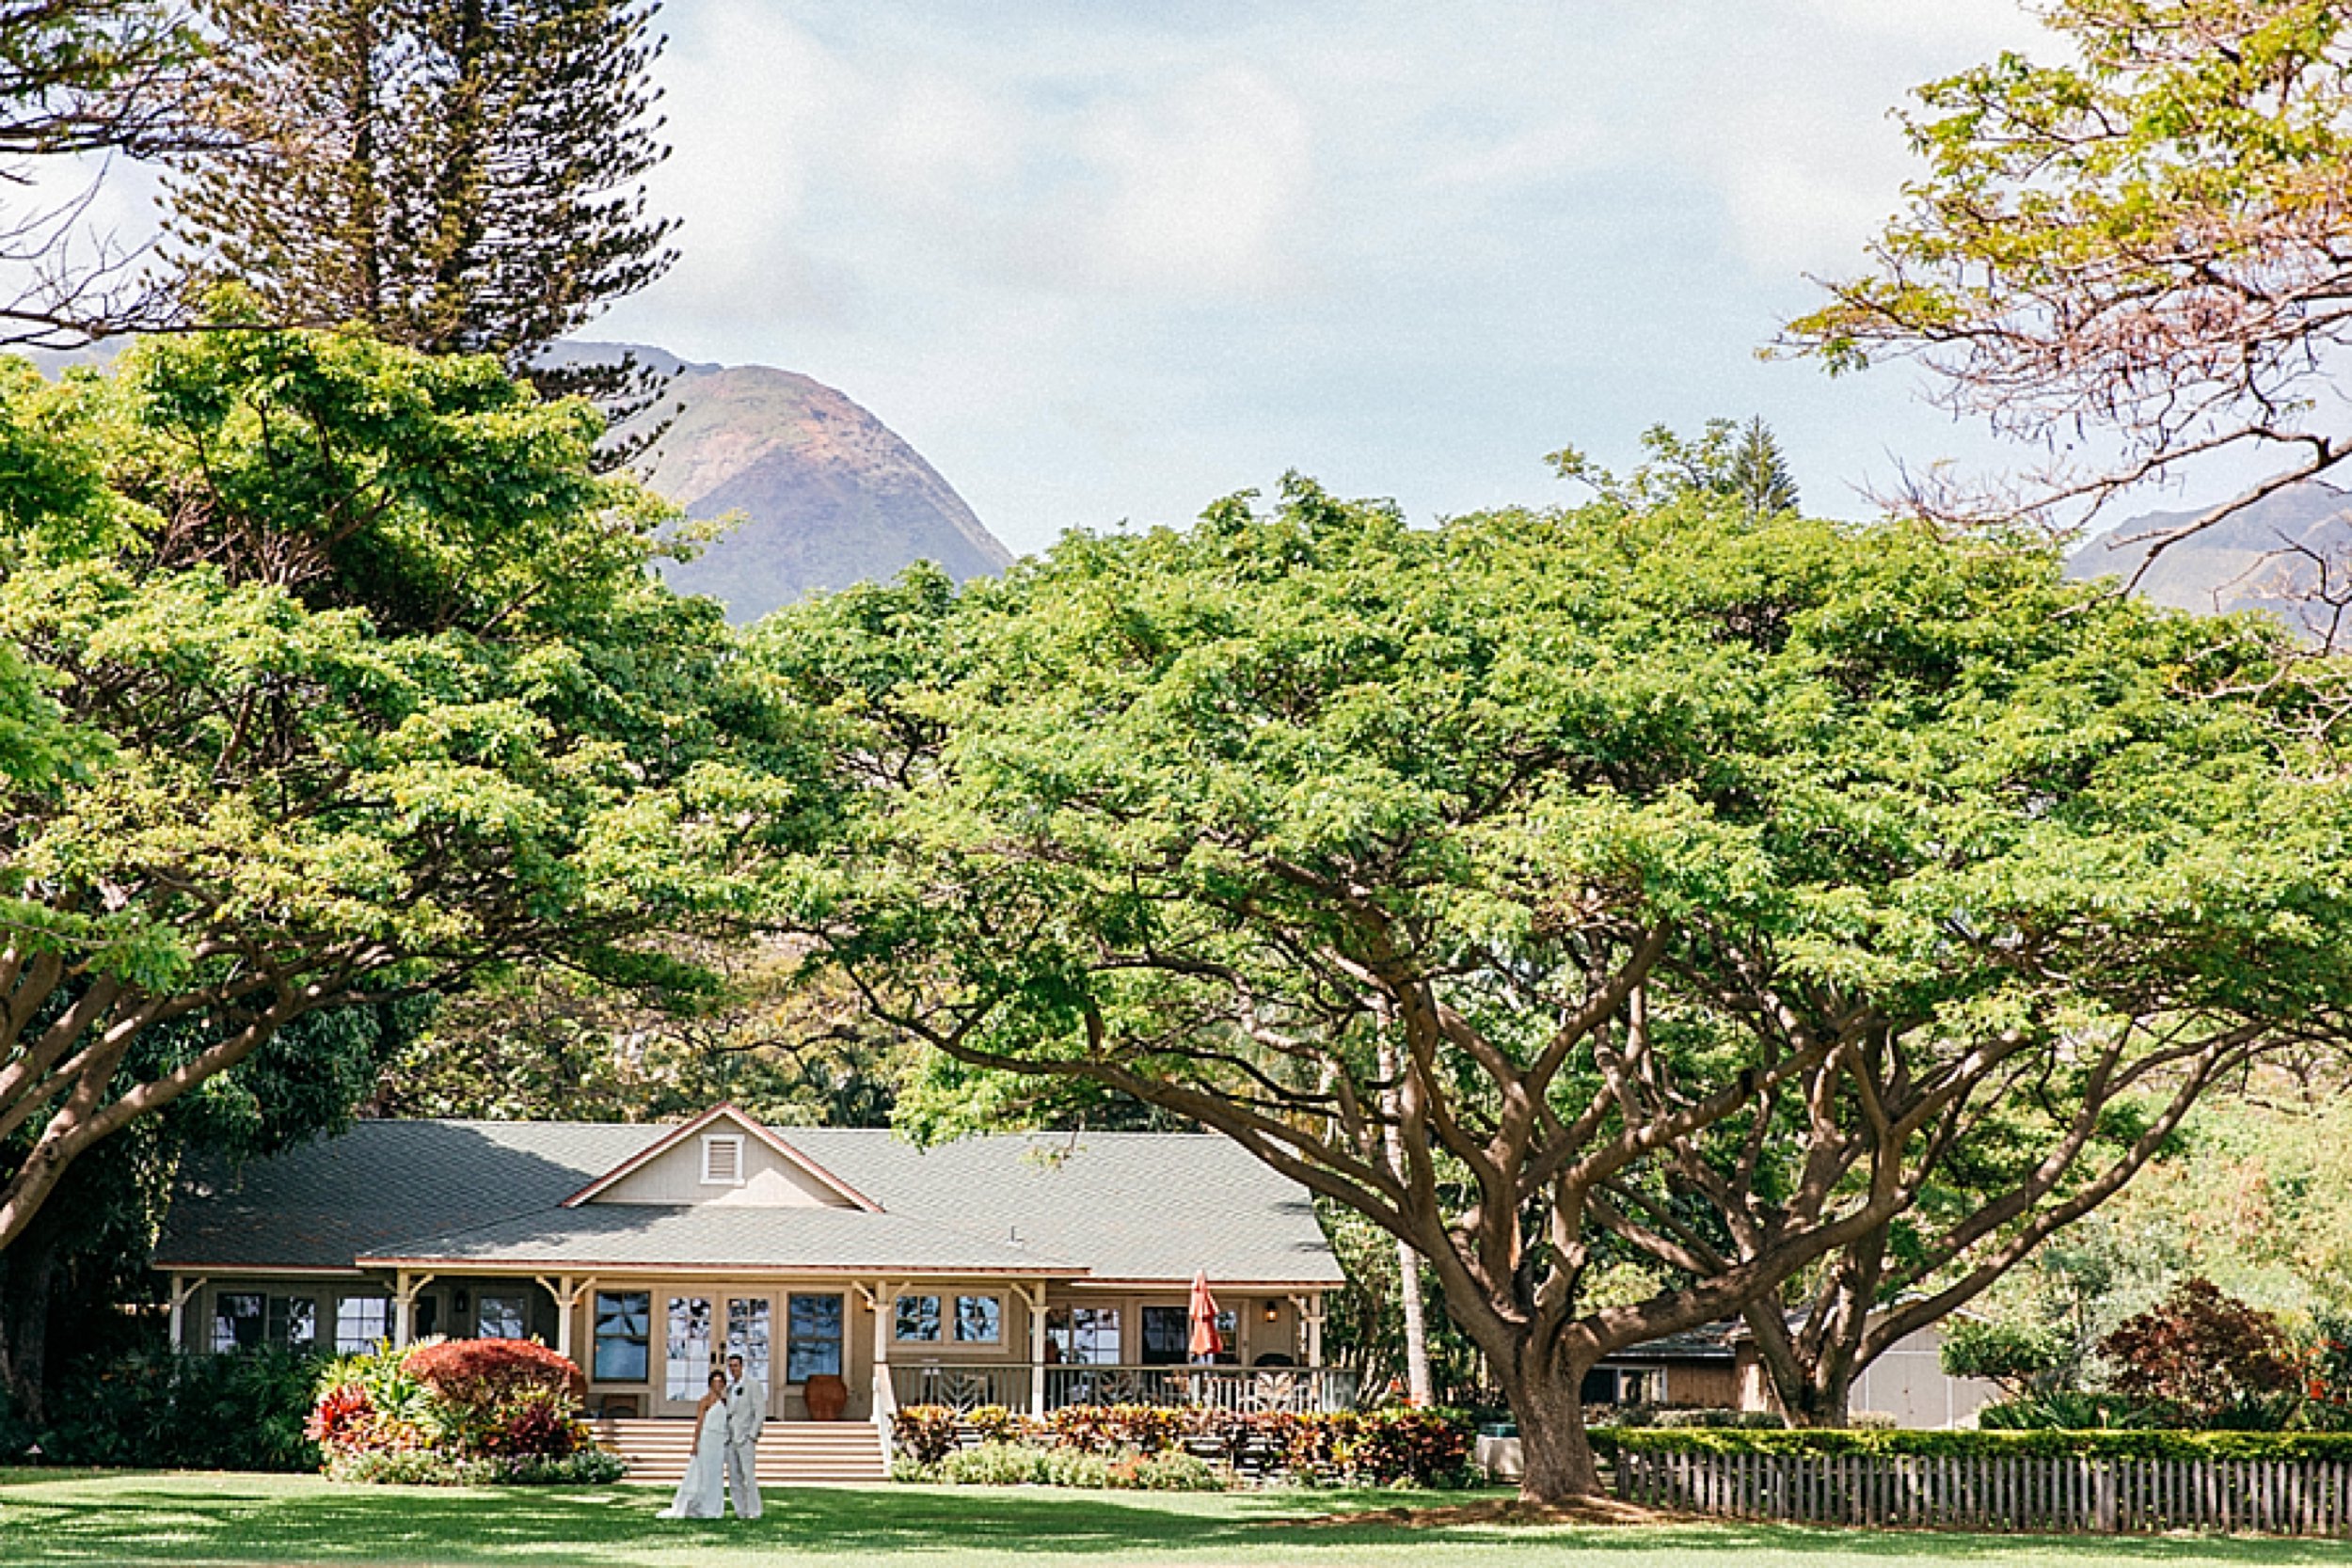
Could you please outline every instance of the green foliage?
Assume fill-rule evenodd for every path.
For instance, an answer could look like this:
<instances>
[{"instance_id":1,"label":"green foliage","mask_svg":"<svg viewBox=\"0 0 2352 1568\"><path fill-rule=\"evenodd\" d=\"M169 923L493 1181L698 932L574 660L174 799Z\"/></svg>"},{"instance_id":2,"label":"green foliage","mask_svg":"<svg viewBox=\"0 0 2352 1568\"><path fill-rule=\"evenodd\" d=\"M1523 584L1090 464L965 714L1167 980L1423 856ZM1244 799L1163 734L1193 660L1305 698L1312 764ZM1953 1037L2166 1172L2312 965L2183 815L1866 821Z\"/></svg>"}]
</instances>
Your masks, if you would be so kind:
<instances>
[{"instance_id":1,"label":"green foliage","mask_svg":"<svg viewBox=\"0 0 2352 1568\"><path fill-rule=\"evenodd\" d=\"M316 1470L321 1452L305 1433L316 1361L306 1354L266 1347L232 1355L194 1356L166 1352L137 1353L108 1360L77 1362L61 1377L45 1422L33 1423L13 1413L0 1393L0 1456L14 1460L37 1443L46 1463L57 1465L278 1471Z\"/></svg>"},{"instance_id":2,"label":"green foliage","mask_svg":"<svg viewBox=\"0 0 2352 1568\"><path fill-rule=\"evenodd\" d=\"M1957 1319L1946 1323L1939 1351L1942 1370L1950 1376L1996 1382L2015 1392L2047 1381L2069 1366L2069 1347L2064 1338L2053 1330L1983 1320Z\"/></svg>"},{"instance_id":3,"label":"green foliage","mask_svg":"<svg viewBox=\"0 0 2352 1568\"><path fill-rule=\"evenodd\" d=\"M1621 478L1571 446L1548 456L1558 476L1590 486L1605 503L1633 511L1654 510L1694 496L1730 499L1752 519L1798 510L1799 494L1771 427L1757 415L1742 425L1727 419L1709 420L1697 438L1682 438L1665 425L1653 425L1640 437L1646 460L1629 476Z\"/></svg>"},{"instance_id":4,"label":"green foliage","mask_svg":"<svg viewBox=\"0 0 2352 1568\"><path fill-rule=\"evenodd\" d=\"M762 660L834 726L845 846L794 868L787 913L894 1023L937 1045L979 1119L1027 1083L1098 1082L1230 1135L1443 1262L1448 1310L1498 1369L1554 1368L1565 1335L1602 1348L1704 1320L1685 1288L1727 1277L1682 1239L1724 1244L1708 1187L1754 1146L1776 1261L1740 1275L1761 1294L1812 1260L1791 1214L1850 1212L1869 1192L1865 1096L1939 1085L1890 1164L1930 1158L1940 1106L1976 1166L1915 1173L1919 1229L1963 1218L2090 1094L2108 1045L2131 1074L2164 1073L2157 1042L2331 1030L2352 990L2352 899L2339 877L2352 800L2312 684L2275 679L2290 650L2271 627L2168 614L2066 579L2053 551L1900 523L1854 528L1772 513L1678 483L1668 504L1465 516L1427 530L1292 477L1275 506L1222 501L1194 530L1067 539L1049 554L953 595L923 579L822 598L763 627ZM1586 1269L1634 1259L1660 1288L1598 1313L1577 1298ZM1402 1077L1412 1098L1404 1142L1428 1164L1390 1171L1380 1111ZM2091 1140L2106 1147L2137 1135L2118 1107ZM1809 1064L1804 1044L1850 1032L1852 1048ZM1817 1154L1838 1177L1792 1196Z\"/></svg>"},{"instance_id":5,"label":"green foliage","mask_svg":"<svg viewBox=\"0 0 2352 1568\"><path fill-rule=\"evenodd\" d=\"M45 1182L95 1143L238 1065L297 1016L377 996L413 992L523 961L546 961L659 996L707 991L713 977L650 939L741 919L761 848L792 830L797 720L742 663L717 608L670 596L644 570L664 509L632 483L590 469L599 421L582 404L542 404L486 359L429 359L354 335L222 331L134 347L110 379L78 375L54 387L18 373L0 388L0 427L40 432L76 483L0 467L0 633L51 681L68 723L103 768L8 792L0 816L0 911L29 980L0 1050L32 1071L0 1106L0 1131L40 1127L42 1160L0 1151L0 1241L13 1240L46 1196ZM45 1074L70 1059L88 1107L55 1121L35 1117L61 1091ZM50 1037L22 1032L44 1005L67 1025ZM72 1054L117 1022L119 1050Z\"/></svg>"},{"instance_id":6,"label":"green foliage","mask_svg":"<svg viewBox=\"0 0 2352 1568\"><path fill-rule=\"evenodd\" d=\"M589 1448L558 1458L537 1455L458 1457L434 1449L339 1451L330 1456L324 1472L328 1480L342 1482L416 1486L560 1486L605 1484L619 1481L628 1473L625 1460L602 1449Z\"/></svg>"}]
</instances>

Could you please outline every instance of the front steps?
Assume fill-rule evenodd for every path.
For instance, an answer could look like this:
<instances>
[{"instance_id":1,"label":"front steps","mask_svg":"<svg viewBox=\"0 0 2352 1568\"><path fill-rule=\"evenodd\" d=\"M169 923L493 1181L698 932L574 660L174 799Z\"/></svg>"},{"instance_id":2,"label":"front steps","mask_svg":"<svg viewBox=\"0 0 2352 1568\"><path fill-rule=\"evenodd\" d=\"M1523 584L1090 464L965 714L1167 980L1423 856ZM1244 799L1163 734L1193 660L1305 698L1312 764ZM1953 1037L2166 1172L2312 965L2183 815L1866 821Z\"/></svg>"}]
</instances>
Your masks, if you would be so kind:
<instances>
[{"instance_id":1,"label":"front steps","mask_svg":"<svg viewBox=\"0 0 2352 1568\"><path fill-rule=\"evenodd\" d=\"M870 1421L770 1421L764 1426L755 1468L761 1484L867 1483L887 1479L887 1466L878 1429ZM691 1456L695 1424L688 1419L596 1418L590 1422L599 1444L629 1461L628 1481L673 1486L682 1478Z\"/></svg>"}]
</instances>

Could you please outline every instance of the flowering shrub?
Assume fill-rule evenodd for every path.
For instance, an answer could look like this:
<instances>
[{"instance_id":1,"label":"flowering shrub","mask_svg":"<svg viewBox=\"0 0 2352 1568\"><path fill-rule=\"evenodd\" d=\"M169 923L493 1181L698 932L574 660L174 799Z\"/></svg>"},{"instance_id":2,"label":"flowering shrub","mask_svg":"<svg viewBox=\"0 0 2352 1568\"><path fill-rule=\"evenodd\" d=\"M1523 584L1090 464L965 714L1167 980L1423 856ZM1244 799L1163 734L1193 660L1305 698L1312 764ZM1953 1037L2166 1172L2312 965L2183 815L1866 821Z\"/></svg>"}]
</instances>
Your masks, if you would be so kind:
<instances>
[{"instance_id":1,"label":"flowering shrub","mask_svg":"<svg viewBox=\"0 0 2352 1568\"><path fill-rule=\"evenodd\" d=\"M594 1480L621 1462L596 1449L579 1413L577 1391L583 1384L571 1361L535 1344L514 1341L431 1341L402 1352L387 1347L332 1361L322 1370L307 1433L324 1452L326 1472L336 1479L441 1484Z\"/></svg>"},{"instance_id":2,"label":"flowering shrub","mask_svg":"<svg viewBox=\"0 0 2352 1568\"><path fill-rule=\"evenodd\" d=\"M422 1342L405 1354L405 1369L433 1391L445 1404L461 1409L489 1410L531 1389L576 1399L584 1393L585 1382L579 1369L570 1359L534 1341L508 1339L441 1340Z\"/></svg>"},{"instance_id":3,"label":"flowering shrub","mask_svg":"<svg viewBox=\"0 0 2352 1568\"><path fill-rule=\"evenodd\" d=\"M1035 1483L1186 1490L1226 1485L1243 1470L1311 1483L1441 1486L1460 1483L1469 1475L1473 1429L1463 1412L1402 1407L1368 1413L1247 1413L1204 1406L1068 1406L1036 1421L991 1407L963 1414L936 1405L903 1407L893 1418L898 1458L893 1472L898 1480L988 1484ZM977 1447L962 1447L966 1433L980 1438Z\"/></svg>"},{"instance_id":4,"label":"flowering shrub","mask_svg":"<svg viewBox=\"0 0 2352 1568\"><path fill-rule=\"evenodd\" d=\"M960 1447L959 1416L952 1408L939 1405L912 1405L899 1407L892 1416L893 1447L919 1465L937 1465Z\"/></svg>"},{"instance_id":5,"label":"flowering shrub","mask_svg":"<svg viewBox=\"0 0 2352 1568\"><path fill-rule=\"evenodd\" d=\"M1359 1481L1378 1485L1403 1484L1430 1486L1458 1483L1468 1469L1472 1447L1470 1423L1457 1412L1428 1408L1394 1407L1357 1416L1352 1435L1342 1450L1343 1463Z\"/></svg>"}]
</instances>

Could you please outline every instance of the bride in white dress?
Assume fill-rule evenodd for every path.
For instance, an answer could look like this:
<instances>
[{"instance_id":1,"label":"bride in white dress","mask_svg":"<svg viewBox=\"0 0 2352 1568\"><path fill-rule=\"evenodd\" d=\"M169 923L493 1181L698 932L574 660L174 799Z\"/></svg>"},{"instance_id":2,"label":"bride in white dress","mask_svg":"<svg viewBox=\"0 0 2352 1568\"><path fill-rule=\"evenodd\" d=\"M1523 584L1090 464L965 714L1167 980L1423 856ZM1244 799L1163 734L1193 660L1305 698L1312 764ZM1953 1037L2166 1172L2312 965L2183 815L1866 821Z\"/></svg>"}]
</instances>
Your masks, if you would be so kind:
<instances>
[{"instance_id":1,"label":"bride in white dress","mask_svg":"<svg viewBox=\"0 0 2352 1568\"><path fill-rule=\"evenodd\" d=\"M671 1505L657 1516L664 1518L719 1518L723 1513L724 1500L727 1417L724 1403L725 1373L715 1368L709 1374L707 1393L698 1404L696 1414L697 1433L692 1456Z\"/></svg>"}]
</instances>

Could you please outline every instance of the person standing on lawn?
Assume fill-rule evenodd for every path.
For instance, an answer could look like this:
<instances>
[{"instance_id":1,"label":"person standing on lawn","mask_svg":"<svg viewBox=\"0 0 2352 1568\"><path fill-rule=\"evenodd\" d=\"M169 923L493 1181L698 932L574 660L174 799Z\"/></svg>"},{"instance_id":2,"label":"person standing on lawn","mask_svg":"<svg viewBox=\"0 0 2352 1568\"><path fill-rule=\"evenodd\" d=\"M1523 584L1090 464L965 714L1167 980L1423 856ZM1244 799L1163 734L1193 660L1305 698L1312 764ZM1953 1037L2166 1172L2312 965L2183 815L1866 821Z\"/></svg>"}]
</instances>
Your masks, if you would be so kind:
<instances>
[{"instance_id":1,"label":"person standing on lawn","mask_svg":"<svg viewBox=\"0 0 2352 1568\"><path fill-rule=\"evenodd\" d=\"M765 1392L747 1379L745 1357L734 1353L726 1358L727 1381L725 1395L727 1488L738 1517L749 1520L760 1518L763 1509L756 1473L756 1451L765 1420Z\"/></svg>"},{"instance_id":2,"label":"person standing on lawn","mask_svg":"<svg viewBox=\"0 0 2352 1568\"><path fill-rule=\"evenodd\" d=\"M730 1430L726 1375L714 1369L707 1375L707 1391L696 1406L696 1439L690 1462L670 1506L658 1516L664 1518L715 1518L723 1516Z\"/></svg>"}]
</instances>

